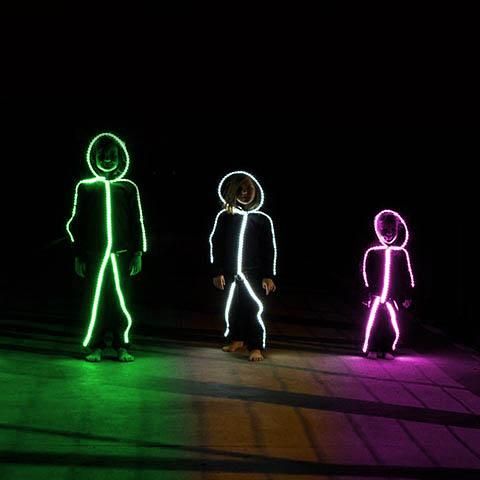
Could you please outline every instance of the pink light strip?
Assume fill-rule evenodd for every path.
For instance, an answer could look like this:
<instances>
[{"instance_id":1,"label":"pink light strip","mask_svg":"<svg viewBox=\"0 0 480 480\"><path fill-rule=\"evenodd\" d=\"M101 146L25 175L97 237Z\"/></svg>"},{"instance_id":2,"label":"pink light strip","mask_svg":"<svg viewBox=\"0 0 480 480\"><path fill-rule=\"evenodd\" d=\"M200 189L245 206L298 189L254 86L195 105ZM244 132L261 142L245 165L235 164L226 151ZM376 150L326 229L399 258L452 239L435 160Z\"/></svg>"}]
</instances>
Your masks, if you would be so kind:
<instances>
[{"instance_id":1,"label":"pink light strip","mask_svg":"<svg viewBox=\"0 0 480 480\"><path fill-rule=\"evenodd\" d=\"M390 319L391 323L396 335L396 337L393 343L392 348L393 352L396 348L396 346L400 336L400 333L397 321L396 313L395 310L390 302L386 302L386 305L390 315Z\"/></svg>"},{"instance_id":2,"label":"pink light strip","mask_svg":"<svg viewBox=\"0 0 480 480\"><path fill-rule=\"evenodd\" d=\"M373 304L370 311L369 317L366 328L364 344L362 350L365 354L367 352L371 331L375 320L377 311L380 303L380 297L376 296Z\"/></svg>"},{"instance_id":3,"label":"pink light strip","mask_svg":"<svg viewBox=\"0 0 480 480\"><path fill-rule=\"evenodd\" d=\"M399 213L392 210L385 209L387 210L383 210L376 215L374 221L374 226L376 234L379 240L383 245L387 246L396 240L396 236L392 241L387 244L383 238L380 232L379 227L379 223L381 216L388 214L394 215L402 224L405 230L405 238L401 246L401 248L405 247L408 242L409 238L409 232L406 223Z\"/></svg>"},{"instance_id":4,"label":"pink light strip","mask_svg":"<svg viewBox=\"0 0 480 480\"><path fill-rule=\"evenodd\" d=\"M367 258L369 253L372 251L377 250L382 250L386 248L387 247L381 246L375 246L377 247L372 247L367 250L364 255L362 271L365 285L367 287L369 287L366 269Z\"/></svg>"},{"instance_id":5,"label":"pink light strip","mask_svg":"<svg viewBox=\"0 0 480 480\"><path fill-rule=\"evenodd\" d=\"M383 283L383 287L380 301L382 304L385 303L390 288L391 266L391 248L387 247L385 251L384 277Z\"/></svg>"},{"instance_id":6,"label":"pink light strip","mask_svg":"<svg viewBox=\"0 0 480 480\"><path fill-rule=\"evenodd\" d=\"M410 259L410 257L407 250L404 248L401 249L404 251L406 257L408 269L409 271L411 283L411 288L415 287L415 282L414 278L411 264Z\"/></svg>"}]
</instances>

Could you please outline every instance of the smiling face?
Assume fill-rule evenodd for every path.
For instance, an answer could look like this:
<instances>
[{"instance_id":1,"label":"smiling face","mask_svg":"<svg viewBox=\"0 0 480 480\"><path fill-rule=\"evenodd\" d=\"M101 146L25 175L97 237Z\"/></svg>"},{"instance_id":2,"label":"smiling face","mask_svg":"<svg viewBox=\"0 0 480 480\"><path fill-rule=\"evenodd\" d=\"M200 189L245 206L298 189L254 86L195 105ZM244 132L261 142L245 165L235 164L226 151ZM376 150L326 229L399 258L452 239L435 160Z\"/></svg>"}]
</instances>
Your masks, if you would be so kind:
<instances>
[{"instance_id":1,"label":"smiling face","mask_svg":"<svg viewBox=\"0 0 480 480\"><path fill-rule=\"evenodd\" d=\"M398 235L398 222L395 216L391 215L386 215L379 219L379 230L380 234L387 245L392 244L396 239Z\"/></svg>"},{"instance_id":2,"label":"smiling face","mask_svg":"<svg viewBox=\"0 0 480 480\"><path fill-rule=\"evenodd\" d=\"M95 163L98 169L103 172L108 173L112 172L117 169L120 161L120 155L117 144L111 144L103 149L98 149L95 153Z\"/></svg>"},{"instance_id":3,"label":"smiling face","mask_svg":"<svg viewBox=\"0 0 480 480\"><path fill-rule=\"evenodd\" d=\"M403 217L396 211L386 209L377 213L373 222L376 235L381 244L385 246L392 246L394 245L399 248L405 248L409 240L410 234L406 223Z\"/></svg>"},{"instance_id":4,"label":"smiling face","mask_svg":"<svg viewBox=\"0 0 480 480\"><path fill-rule=\"evenodd\" d=\"M119 138L112 134L105 133L99 135L92 140L87 151L87 162L92 172L98 177L104 178L111 181L123 177L128 169L129 163L129 156L124 144Z\"/></svg>"}]
</instances>

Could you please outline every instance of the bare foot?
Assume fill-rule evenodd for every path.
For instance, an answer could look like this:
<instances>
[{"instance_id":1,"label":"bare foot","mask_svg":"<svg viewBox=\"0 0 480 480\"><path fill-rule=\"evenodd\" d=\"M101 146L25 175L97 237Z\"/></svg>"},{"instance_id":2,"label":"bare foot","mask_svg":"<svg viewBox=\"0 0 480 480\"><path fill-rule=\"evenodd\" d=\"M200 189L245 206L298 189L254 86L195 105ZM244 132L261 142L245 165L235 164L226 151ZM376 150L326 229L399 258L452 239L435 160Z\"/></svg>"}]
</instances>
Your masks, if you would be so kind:
<instances>
[{"instance_id":1,"label":"bare foot","mask_svg":"<svg viewBox=\"0 0 480 480\"><path fill-rule=\"evenodd\" d=\"M129 353L125 348L119 348L117 352L117 357L120 362L133 362L134 360L134 356Z\"/></svg>"},{"instance_id":2,"label":"bare foot","mask_svg":"<svg viewBox=\"0 0 480 480\"><path fill-rule=\"evenodd\" d=\"M262 354L260 350L256 349L250 352L249 361L253 361L254 362L259 361L263 361L264 360L264 356Z\"/></svg>"},{"instance_id":3,"label":"bare foot","mask_svg":"<svg viewBox=\"0 0 480 480\"><path fill-rule=\"evenodd\" d=\"M223 346L222 349L225 352L235 352L243 348L244 344L244 342L242 341L234 341L227 345Z\"/></svg>"},{"instance_id":4,"label":"bare foot","mask_svg":"<svg viewBox=\"0 0 480 480\"><path fill-rule=\"evenodd\" d=\"M102 349L95 349L94 351L85 356L85 360L89 362L100 362L102 359Z\"/></svg>"}]
</instances>

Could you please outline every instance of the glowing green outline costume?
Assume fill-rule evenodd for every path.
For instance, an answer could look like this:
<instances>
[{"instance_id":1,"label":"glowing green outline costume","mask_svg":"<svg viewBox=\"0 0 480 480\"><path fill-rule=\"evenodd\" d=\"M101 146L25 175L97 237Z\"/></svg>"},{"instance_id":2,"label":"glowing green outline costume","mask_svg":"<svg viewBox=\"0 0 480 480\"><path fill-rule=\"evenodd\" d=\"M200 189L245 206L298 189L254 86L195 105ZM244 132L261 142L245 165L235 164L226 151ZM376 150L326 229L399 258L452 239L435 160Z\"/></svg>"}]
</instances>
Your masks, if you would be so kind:
<instances>
[{"instance_id":1,"label":"glowing green outline costume","mask_svg":"<svg viewBox=\"0 0 480 480\"><path fill-rule=\"evenodd\" d=\"M97 318L98 305L100 300L105 272L105 271L110 260L115 282L116 291L121 308L127 320L127 326L124 332L124 343L129 343L129 334L132 324L132 318L126 307L123 292L122 293L115 254L111 252L113 240L112 224L111 183L118 182L127 182L131 184L135 187L139 212L139 216L142 234L142 251L147 252L147 244L145 231L139 190L136 184L130 180L123 178L127 171L130 163L129 155L125 145L115 134L105 132L96 136L91 140L86 153L87 163L95 178L85 179L78 182L75 189L74 202L71 216L66 225L66 229L72 243L76 242L69 228L76 214L78 195L79 188L81 184L90 184L99 182L103 182L105 187L106 225L107 244L100 267L98 274L87 334L83 342L83 346L87 347L91 339ZM99 175L93 167L91 160L91 153L93 145L102 137L107 137L115 141L121 148L125 154L126 164L122 171L113 179L108 179Z\"/></svg>"}]
</instances>

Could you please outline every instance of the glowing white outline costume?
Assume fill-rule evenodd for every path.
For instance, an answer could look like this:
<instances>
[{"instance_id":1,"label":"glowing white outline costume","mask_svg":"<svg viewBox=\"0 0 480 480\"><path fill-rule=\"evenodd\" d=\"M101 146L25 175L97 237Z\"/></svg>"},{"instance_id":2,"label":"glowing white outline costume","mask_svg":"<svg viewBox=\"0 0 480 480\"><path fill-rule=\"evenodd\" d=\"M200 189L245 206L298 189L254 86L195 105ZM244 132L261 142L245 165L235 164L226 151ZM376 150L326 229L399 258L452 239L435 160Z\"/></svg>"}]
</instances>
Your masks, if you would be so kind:
<instances>
[{"instance_id":1,"label":"glowing white outline costume","mask_svg":"<svg viewBox=\"0 0 480 480\"><path fill-rule=\"evenodd\" d=\"M263 215L269 220L272 236L274 254L273 263L273 275L276 275L277 249L273 222L270 216L264 213L259 211L264 202L264 193L260 184L253 175L244 171L233 171L223 177L218 186L217 192L222 203L226 204L221 191L226 180L231 176L240 174L246 176L252 180L255 184L260 196L260 201L258 206L252 210L246 211L236 207L233 208L233 214L237 214L243 216L239 234L236 275L242 280L248 292L258 307L257 320L261 327L263 332L262 343L264 349L266 342L266 330L265 325L262 319L263 307L262 303L255 293L248 280L243 272L243 256L245 235L248 219L250 215ZM230 286L225 309L225 317L226 329L224 335L226 338L230 333L229 317L230 309L234 296L236 285L235 279ZM216 216L212 231L209 237L210 251L210 261L213 265L214 260L213 245L213 239L219 218L227 211L223 208Z\"/></svg>"}]
</instances>

